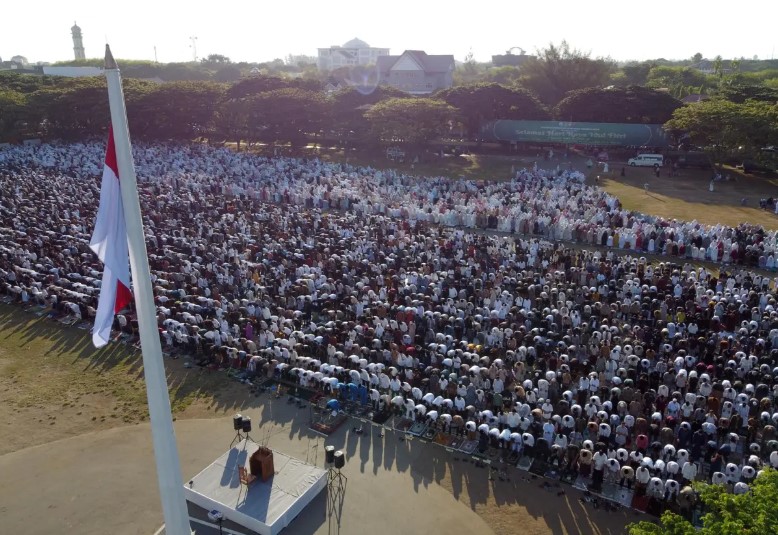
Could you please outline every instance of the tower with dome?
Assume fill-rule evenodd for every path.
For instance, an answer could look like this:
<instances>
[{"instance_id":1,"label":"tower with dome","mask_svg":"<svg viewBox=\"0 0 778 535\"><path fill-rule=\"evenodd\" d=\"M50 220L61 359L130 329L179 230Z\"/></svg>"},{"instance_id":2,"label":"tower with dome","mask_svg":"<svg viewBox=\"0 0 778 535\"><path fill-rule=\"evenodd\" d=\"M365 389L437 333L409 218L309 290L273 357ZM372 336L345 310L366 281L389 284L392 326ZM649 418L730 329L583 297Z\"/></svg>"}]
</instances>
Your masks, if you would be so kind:
<instances>
[{"instance_id":1,"label":"tower with dome","mask_svg":"<svg viewBox=\"0 0 778 535\"><path fill-rule=\"evenodd\" d=\"M73 44L74 55L76 60L82 60L86 59L81 30L81 29L75 22L71 29Z\"/></svg>"}]
</instances>

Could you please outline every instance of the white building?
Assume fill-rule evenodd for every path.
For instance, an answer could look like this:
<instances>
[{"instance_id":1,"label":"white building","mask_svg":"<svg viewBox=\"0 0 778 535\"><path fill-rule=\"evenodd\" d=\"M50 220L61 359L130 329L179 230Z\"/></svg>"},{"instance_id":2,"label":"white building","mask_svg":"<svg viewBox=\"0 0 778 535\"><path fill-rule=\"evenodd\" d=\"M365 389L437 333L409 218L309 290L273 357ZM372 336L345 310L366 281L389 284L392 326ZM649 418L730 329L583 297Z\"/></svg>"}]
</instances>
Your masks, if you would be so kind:
<instances>
[{"instance_id":1,"label":"white building","mask_svg":"<svg viewBox=\"0 0 778 535\"><path fill-rule=\"evenodd\" d=\"M365 42L356 38L349 41L342 46L332 46L328 48L318 48L318 59L317 63L319 70L325 71L332 70L342 67L377 64L377 57L389 55L390 50L387 48L377 48L371 47Z\"/></svg>"},{"instance_id":2,"label":"white building","mask_svg":"<svg viewBox=\"0 0 778 535\"><path fill-rule=\"evenodd\" d=\"M44 75L68 77L90 77L103 75L103 69L99 67L95 67L87 66L83 67L69 66L42 66L43 72Z\"/></svg>"}]
</instances>

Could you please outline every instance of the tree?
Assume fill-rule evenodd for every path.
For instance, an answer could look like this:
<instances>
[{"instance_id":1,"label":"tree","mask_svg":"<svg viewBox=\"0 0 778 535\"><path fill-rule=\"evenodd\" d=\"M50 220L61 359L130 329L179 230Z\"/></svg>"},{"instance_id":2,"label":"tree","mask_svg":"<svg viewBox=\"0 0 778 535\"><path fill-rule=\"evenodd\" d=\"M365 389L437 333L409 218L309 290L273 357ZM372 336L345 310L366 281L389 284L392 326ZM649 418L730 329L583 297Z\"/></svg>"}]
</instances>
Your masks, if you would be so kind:
<instances>
[{"instance_id":1,"label":"tree","mask_svg":"<svg viewBox=\"0 0 778 535\"><path fill-rule=\"evenodd\" d=\"M778 102L778 88L774 88L763 84L759 85L751 84L739 85L741 84L734 84L721 87L716 93L720 97L735 103L743 103L749 100L753 100L771 103Z\"/></svg>"},{"instance_id":2,"label":"tree","mask_svg":"<svg viewBox=\"0 0 778 535\"><path fill-rule=\"evenodd\" d=\"M721 55L717 55L714 59L712 64L715 78L716 77L720 82L723 78L724 74L723 60Z\"/></svg>"},{"instance_id":3,"label":"tree","mask_svg":"<svg viewBox=\"0 0 778 535\"><path fill-rule=\"evenodd\" d=\"M28 96L20 92L8 90L0 90L0 142L9 141L19 136L22 129L21 123L27 119L28 115L28 111L27 104Z\"/></svg>"},{"instance_id":4,"label":"tree","mask_svg":"<svg viewBox=\"0 0 778 535\"><path fill-rule=\"evenodd\" d=\"M598 58L592 59L589 54L572 48L565 40L558 46L552 43L545 49L538 51L537 57L526 62L522 67L521 86L529 90L538 96L543 103L550 106L556 105L568 92L578 89L608 85L611 74L615 71L615 63L607 58Z\"/></svg>"},{"instance_id":5,"label":"tree","mask_svg":"<svg viewBox=\"0 0 778 535\"><path fill-rule=\"evenodd\" d=\"M297 88L285 88L261 93L242 99L247 123L247 131L250 140L262 140L270 142L283 141L290 141L294 144L302 142L307 135L319 133L327 122L329 115L328 102L321 93Z\"/></svg>"},{"instance_id":6,"label":"tree","mask_svg":"<svg viewBox=\"0 0 778 535\"><path fill-rule=\"evenodd\" d=\"M692 56L692 62L695 63L699 63L703 58L702 54L699 51Z\"/></svg>"},{"instance_id":7,"label":"tree","mask_svg":"<svg viewBox=\"0 0 778 535\"><path fill-rule=\"evenodd\" d=\"M159 72L158 76L165 81L204 81L212 79L210 73L199 64L195 63L169 63L159 66ZM119 62L120 66L123 64Z\"/></svg>"},{"instance_id":8,"label":"tree","mask_svg":"<svg viewBox=\"0 0 778 535\"><path fill-rule=\"evenodd\" d=\"M230 58L226 56L219 54L211 54L206 57L201 59L201 63L208 65L222 65L231 64Z\"/></svg>"},{"instance_id":9,"label":"tree","mask_svg":"<svg viewBox=\"0 0 778 535\"><path fill-rule=\"evenodd\" d=\"M214 80L218 82L233 82L239 80L241 76L241 70L237 67L233 65L227 65L217 70L214 74Z\"/></svg>"},{"instance_id":10,"label":"tree","mask_svg":"<svg viewBox=\"0 0 778 535\"><path fill-rule=\"evenodd\" d=\"M482 83L470 85L458 86L441 91L436 96L457 109L463 121L470 138L476 137L485 121L503 119L545 120L550 118L549 113L535 96L523 89L519 88L511 89L495 83Z\"/></svg>"},{"instance_id":11,"label":"tree","mask_svg":"<svg viewBox=\"0 0 778 535\"><path fill-rule=\"evenodd\" d=\"M451 123L456 117L456 109L443 101L429 98L393 98L378 103L365 113L376 139L384 143L402 143L410 146L419 147L448 131Z\"/></svg>"},{"instance_id":12,"label":"tree","mask_svg":"<svg viewBox=\"0 0 778 535\"><path fill-rule=\"evenodd\" d=\"M517 84L521 75L521 69L517 67L505 65L507 66L494 67L486 70L483 77L486 82L491 82L507 86L512 86Z\"/></svg>"},{"instance_id":13,"label":"tree","mask_svg":"<svg viewBox=\"0 0 778 535\"><path fill-rule=\"evenodd\" d=\"M106 94L107 90L104 78L74 78L56 88L47 88L32 93L29 98L29 110L31 121L41 126L40 133L47 136L69 140L82 139L103 134L110 121L110 116Z\"/></svg>"},{"instance_id":14,"label":"tree","mask_svg":"<svg viewBox=\"0 0 778 535\"><path fill-rule=\"evenodd\" d=\"M408 94L389 86L380 86L369 92L362 91L356 87L349 86L341 89L331 96L332 127L338 137L355 140L364 139L369 135L370 124L364 115L368 109L379 102L392 98L409 98Z\"/></svg>"},{"instance_id":15,"label":"tree","mask_svg":"<svg viewBox=\"0 0 778 535\"><path fill-rule=\"evenodd\" d=\"M714 85L710 77L704 73L694 68L689 67L658 65L651 68L648 74L646 84L648 87L656 89L668 89L672 95L681 98L688 95L687 91L689 87L705 87Z\"/></svg>"},{"instance_id":16,"label":"tree","mask_svg":"<svg viewBox=\"0 0 778 535\"><path fill-rule=\"evenodd\" d=\"M555 107L555 117L559 120L572 121L624 123L663 124L671 118L674 111L682 105L680 101L666 93L636 86L623 87L579 89L570 93Z\"/></svg>"},{"instance_id":17,"label":"tree","mask_svg":"<svg viewBox=\"0 0 778 535\"><path fill-rule=\"evenodd\" d=\"M176 139L189 140L203 136L208 136L213 132L215 111L226 90L224 85L208 82L174 82L158 86L155 90L143 94L132 106L128 101L128 115L137 135L144 137L159 139Z\"/></svg>"},{"instance_id":18,"label":"tree","mask_svg":"<svg viewBox=\"0 0 778 535\"><path fill-rule=\"evenodd\" d=\"M699 484L695 486L707 512L702 518L703 523L702 528L698 530L686 519L672 512L664 512L659 525L643 521L629 526L629 535L729 535L733 534L758 535L778 533L778 510L775 506L778 501L778 472L769 468L753 481L750 493L737 495L731 493L722 485Z\"/></svg>"},{"instance_id":19,"label":"tree","mask_svg":"<svg viewBox=\"0 0 778 535\"><path fill-rule=\"evenodd\" d=\"M27 74L18 74L12 71L7 72L0 72L0 90L9 90L25 94L28 94L44 88L54 88L62 85L62 77L42 76Z\"/></svg>"},{"instance_id":20,"label":"tree","mask_svg":"<svg viewBox=\"0 0 778 535\"><path fill-rule=\"evenodd\" d=\"M736 157L758 156L760 147L778 144L778 105L755 101L750 101L740 104L721 99L713 99L681 107L674 111L672 119L665 124L665 129L677 137L684 135L688 137L693 144L704 147L714 161L720 164L729 157Z\"/></svg>"},{"instance_id":21,"label":"tree","mask_svg":"<svg viewBox=\"0 0 778 535\"><path fill-rule=\"evenodd\" d=\"M454 85L470 84L479 80L485 71L485 65L480 64L475 61L472 49L470 49L463 63L457 66L454 72L453 77Z\"/></svg>"},{"instance_id":22,"label":"tree","mask_svg":"<svg viewBox=\"0 0 778 535\"><path fill-rule=\"evenodd\" d=\"M647 84L649 72L658 65L652 61L647 61L643 62L631 62L624 65L619 72L615 73L611 79L614 84L623 86L638 85L642 86ZM616 76L620 74L622 76Z\"/></svg>"},{"instance_id":23,"label":"tree","mask_svg":"<svg viewBox=\"0 0 778 535\"><path fill-rule=\"evenodd\" d=\"M250 77L244 78L234 84L228 89L227 94L228 98L241 98L261 93L290 87L289 80L278 76L256 75Z\"/></svg>"}]
</instances>

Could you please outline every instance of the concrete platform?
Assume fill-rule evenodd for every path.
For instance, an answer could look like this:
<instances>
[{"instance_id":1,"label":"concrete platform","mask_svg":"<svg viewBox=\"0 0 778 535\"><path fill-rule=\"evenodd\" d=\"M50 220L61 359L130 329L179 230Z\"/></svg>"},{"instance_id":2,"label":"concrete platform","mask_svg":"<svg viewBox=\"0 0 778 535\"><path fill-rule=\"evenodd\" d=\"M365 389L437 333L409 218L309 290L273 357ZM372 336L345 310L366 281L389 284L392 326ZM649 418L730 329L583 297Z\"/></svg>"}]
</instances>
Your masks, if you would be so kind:
<instances>
[{"instance_id":1,"label":"concrete platform","mask_svg":"<svg viewBox=\"0 0 778 535\"><path fill-rule=\"evenodd\" d=\"M325 488L327 481L326 470L291 457L278 450L273 450L273 457L275 474L266 481L258 479L247 486L239 482L239 467L249 468L249 457L260 448L257 443L244 439L191 479L184 487L186 500L207 511L216 510L223 514L224 518L260 535L276 535L304 510L307 505Z\"/></svg>"}]
</instances>

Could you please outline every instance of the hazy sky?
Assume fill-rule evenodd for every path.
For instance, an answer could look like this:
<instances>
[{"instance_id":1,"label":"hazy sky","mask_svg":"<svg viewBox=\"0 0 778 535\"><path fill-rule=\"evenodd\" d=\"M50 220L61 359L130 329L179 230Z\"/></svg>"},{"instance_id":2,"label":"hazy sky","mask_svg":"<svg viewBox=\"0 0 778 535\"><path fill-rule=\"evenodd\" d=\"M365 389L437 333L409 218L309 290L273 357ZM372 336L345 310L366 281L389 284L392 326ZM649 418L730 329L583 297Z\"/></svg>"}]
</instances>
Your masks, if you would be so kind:
<instances>
[{"instance_id":1,"label":"hazy sky","mask_svg":"<svg viewBox=\"0 0 778 535\"><path fill-rule=\"evenodd\" d=\"M310 2L305 0L222 2L151 0L110 1L10 0L0 8L0 57L7 59L18 53L32 62L74 59L70 29L75 20L82 29L87 57L102 57L106 38L117 58L154 59L154 46L161 62L192 60L190 36L197 36L198 57L220 52L235 61L266 61L292 54L316 55L316 48L342 44L356 36L373 46L390 48L393 55L412 48L436 54L452 54L461 61L471 48L477 61L485 61L511 47L520 46L530 52L549 43L567 39L574 47L618 60L663 58L680 60L699 52L709 58L716 56L770 59L777 44L778 1L772 0L741 0L733 4L718 0L656 0L646 3L617 0L574 1L566 0L531 2L527 0L479 2L425 0L380 2L340 0Z\"/></svg>"}]
</instances>

